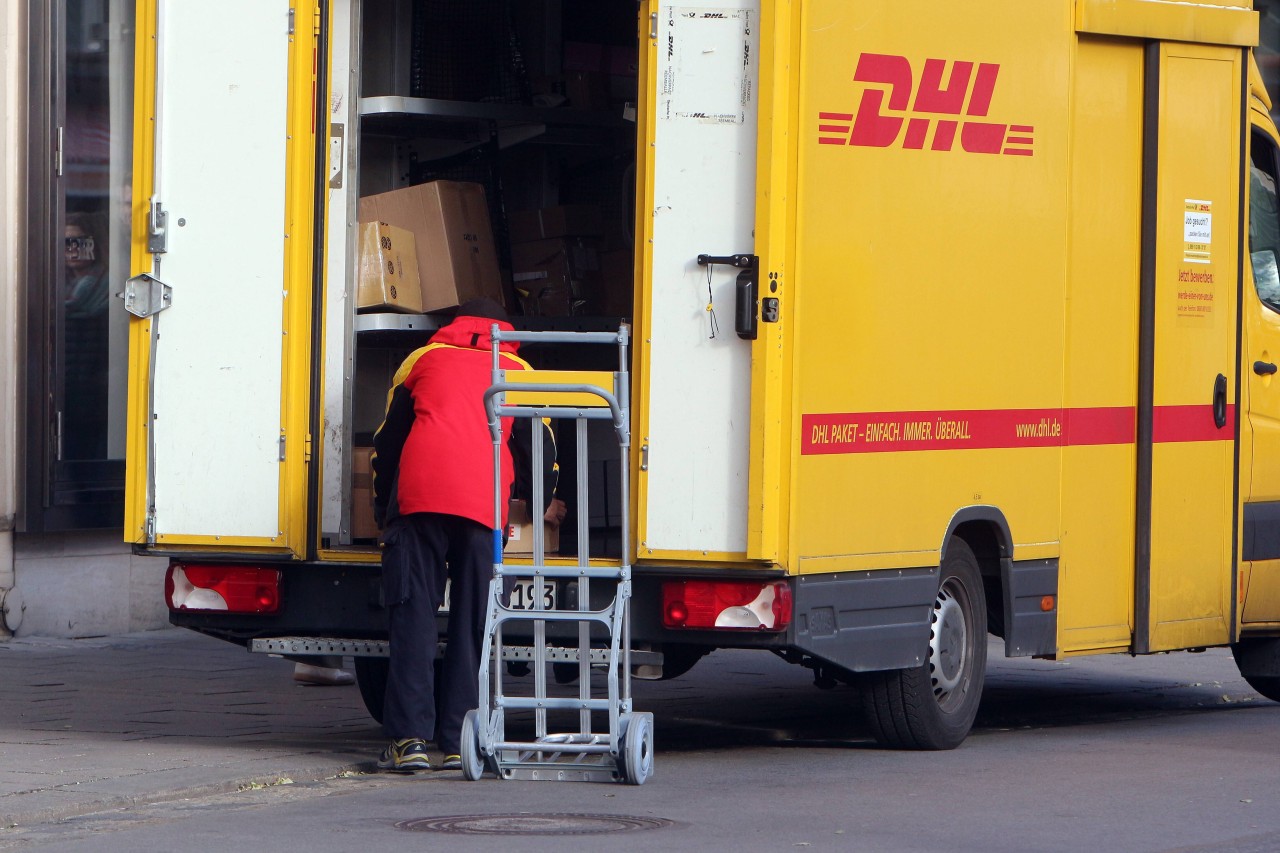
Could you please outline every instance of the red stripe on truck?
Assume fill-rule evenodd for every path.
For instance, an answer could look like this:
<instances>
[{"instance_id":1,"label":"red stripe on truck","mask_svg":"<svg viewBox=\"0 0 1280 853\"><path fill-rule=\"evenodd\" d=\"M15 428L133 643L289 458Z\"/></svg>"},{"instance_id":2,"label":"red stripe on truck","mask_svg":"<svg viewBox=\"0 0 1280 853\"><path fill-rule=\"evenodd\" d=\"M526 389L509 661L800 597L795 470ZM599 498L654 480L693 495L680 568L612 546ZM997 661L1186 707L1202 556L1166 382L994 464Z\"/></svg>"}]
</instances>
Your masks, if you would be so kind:
<instances>
[{"instance_id":1,"label":"red stripe on truck","mask_svg":"<svg viewBox=\"0 0 1280 853\"><path fill-rule=\"evenodd\" d=\"M912 412L803 414L802 418L802 455L815 455L915 451L1133 444L1136 439L1136 410L1132 407L1101 407L1093 408L923 411ZM1211 405L1155 407L1152 433L1155 443L1234 440L1234 407L1228 407L1227 425L1218 429L1214 423Z\"/></svg>"}]
</instances>

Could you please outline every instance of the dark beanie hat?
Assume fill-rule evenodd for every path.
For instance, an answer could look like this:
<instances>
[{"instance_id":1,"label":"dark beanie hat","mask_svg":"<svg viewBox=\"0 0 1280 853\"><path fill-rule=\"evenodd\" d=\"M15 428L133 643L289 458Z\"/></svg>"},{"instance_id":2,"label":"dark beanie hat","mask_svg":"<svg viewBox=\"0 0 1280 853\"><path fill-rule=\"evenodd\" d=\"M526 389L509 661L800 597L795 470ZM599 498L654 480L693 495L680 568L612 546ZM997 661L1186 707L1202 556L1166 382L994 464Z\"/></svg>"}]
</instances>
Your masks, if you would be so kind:
<instances>
[{"instance_id":1,"label":"dark beanie hat","mask_svg":"<svg viewBox=\"0 0 1280 853\"><path fill-rule=\"evenodd\" d=\"M458 308L455 316L461 317L466 316L484 318L502 322L509 322L509 316L503 306L491 298L482 297L466 301Z\"/></svg>"}]
</instances>

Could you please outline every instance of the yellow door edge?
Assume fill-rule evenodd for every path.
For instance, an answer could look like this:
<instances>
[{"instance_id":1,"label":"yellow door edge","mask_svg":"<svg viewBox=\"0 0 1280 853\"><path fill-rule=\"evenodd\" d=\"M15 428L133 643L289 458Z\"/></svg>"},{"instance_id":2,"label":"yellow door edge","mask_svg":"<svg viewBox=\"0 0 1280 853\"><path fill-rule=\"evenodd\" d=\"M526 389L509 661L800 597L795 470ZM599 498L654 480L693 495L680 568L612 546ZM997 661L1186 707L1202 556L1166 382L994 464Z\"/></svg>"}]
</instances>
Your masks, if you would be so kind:
<instances>
[{"instance_id":1,"label":"yellow door edge","mask_svg":"<svg viewBox=\"0 0 1280 853\"><path fill-rule=\"evenodd\" d=\"M154 122L156 87L155 39L157 15L156 0L138 0L134 51L135 81L133 127L134 146L132 163L130 276L151 271L151 259L146 246L147 205L154 183ZM124 541L137 544L145 543L147 535L148 465L150 406L150 388L151 320L131 317L129 323L128 383L126 409L126 456Z\"/></svg>"},{"instance_id":2,"label":"yellow door edge","mask_svg":"<svg viewBox=\"0 0 1280 853\"><path fill-rule=\"evenodd\" d=\"M322 129L327 136L328 109L317 98L321 84L316 75L319 44L318 9L315 0L294 0L296 27L290 38L288 63L289 83L287 126L285 210L283 227L285 290L283 320L281 425L282 461L280 471L279 529L284 542L295 555L304 556L307 549L307 483L311 438L309 431L312 368L311 336L315 243L315 202L316 136Z\"/></svg>"}]
</instances>

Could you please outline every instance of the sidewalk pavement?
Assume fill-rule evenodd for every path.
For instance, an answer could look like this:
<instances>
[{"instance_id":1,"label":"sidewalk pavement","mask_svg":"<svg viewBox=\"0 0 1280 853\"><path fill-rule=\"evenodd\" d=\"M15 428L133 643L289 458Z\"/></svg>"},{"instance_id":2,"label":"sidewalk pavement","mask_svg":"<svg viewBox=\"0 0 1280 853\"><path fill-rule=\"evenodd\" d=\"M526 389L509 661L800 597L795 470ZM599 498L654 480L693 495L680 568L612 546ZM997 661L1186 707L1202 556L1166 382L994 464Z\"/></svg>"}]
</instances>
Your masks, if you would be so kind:
<instances>
[{"instance_id":1,"label":"sidewalk pavement","mask_svg":"<svg viewBox=\"0 0 1280 853\"><path fill-rule=\"evenodd\" d=\"M23 639L0 641L0 830L137 805L208 796L259 786L320 780L351 772L371 772L386 739L364 709L357 687L303 686L292 679L293 664L185 630L171 629L99 639L79 640ZM1016 729L1082 725L1256 706L1274 715L1280 708L1254 693L1238 674L1229 650L1145 656L1110 655L1063 660L1003 659L1003 642L989 637L987 683L972 742ZM820 747L867 745L868 733L854 712L853 689L814 690L812 673L759 651L722 651L700 663L691 676L666 682L633 682L638 707L660 712L660 752L780 745ZM432 773L428 779L457 778L457 773Z\"/></svg>"},{"instance_id":2,"label":"sidewalk pavement","mask_svg":"<svg viewBox=\"0 0 1280 853\"><path fill-rule=\"evenodd\" d=\"M134 804L217 794L251 786L317 780L352 771L371 771L385 737L365 710L356 686L305 686L292 680L293 664L185 630L168 629L94 640L14 639L0 642L0 827L35 824Z\"/></svg>"}]
</instances>

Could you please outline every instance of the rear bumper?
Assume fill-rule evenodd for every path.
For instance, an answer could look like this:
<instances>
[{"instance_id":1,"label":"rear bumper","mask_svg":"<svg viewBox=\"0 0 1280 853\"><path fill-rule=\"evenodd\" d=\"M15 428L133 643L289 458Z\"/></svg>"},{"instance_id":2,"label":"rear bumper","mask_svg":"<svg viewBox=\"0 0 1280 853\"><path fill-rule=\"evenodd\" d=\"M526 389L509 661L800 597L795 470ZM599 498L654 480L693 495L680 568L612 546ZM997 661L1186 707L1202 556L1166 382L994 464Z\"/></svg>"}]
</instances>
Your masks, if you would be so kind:
<instances>
[{"instance_id":1,"label":"rear bumper","mask_svg":"<svg viewBox=\"0 0 1280 853\"><path fill-rule=\"evenodd\" d=\"M788 653L851 672L898 669L920 665L928 656L930 618L938 586L938 568L927 568L794 577L783 573L735 569L702 569L643 566L633 568L631 611L632 648L694 647L701 648L754 648ZM270 563L282 573L278 611L270 614L238 614L221 611L170 610L170 623L248 647L255 640L274 638L386 641L388 634L387 611L382 604L380 567L375 564ZM700 577L724 580L747 580L764 583L784 580L791 586L793 605L792 620L785 630L687 630L665 627L662 618L662 583L668 580ZM547 624L547 639L559 646L577 646L577 623ZM592 610L606 607L614 594L606 582L592 586ZM504 644L530 643L519 622L503 629ZM560 607L574 607L575 588L561 587ZM593 625L593 637L602 643L608 638L603 626ZM364 654L358 644L344 645L344 654ZM446 636L448 614L441 614L440 635ZM292 654L333 654L317 648Z\"/></svg>"}]
</instances>

